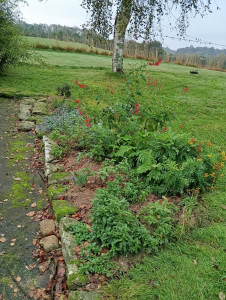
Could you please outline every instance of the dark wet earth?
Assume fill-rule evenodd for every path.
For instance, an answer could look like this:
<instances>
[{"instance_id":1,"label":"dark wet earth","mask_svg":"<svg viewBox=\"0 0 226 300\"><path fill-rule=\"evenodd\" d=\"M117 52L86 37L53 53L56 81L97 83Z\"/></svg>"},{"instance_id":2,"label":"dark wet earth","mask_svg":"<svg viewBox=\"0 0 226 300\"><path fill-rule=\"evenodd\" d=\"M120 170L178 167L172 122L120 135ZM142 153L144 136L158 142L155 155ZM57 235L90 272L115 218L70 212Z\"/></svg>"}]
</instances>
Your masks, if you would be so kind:
<instances>
[{"instance_id":1,"label":"dark wet earth","mask_svg":"<svg viewBox=\"0 0 226 300\"><path fill-rule=\"evenodd\" d=\"M31 256L36 247L32 243L36 237L39 230L39 222L35 222L32 218L25 215L32 211L36 212L46 206L45 193L45 187L40 175L29 167L31 159L35 152L35 142L36 136L32 133L19 133L15 130L16 122L16 115L18 108L18 102L13 100L0 98L0 299L10 300L11 299L33 299L30 295L30 290L34 287L35 289L44 288L49 278L48 269L42 277L38 268L36 259ZM34 207L30 206L35 203L38 205ZM43 193L40 193L40 189L43 189Z\"/></svg>"}]
</instances>

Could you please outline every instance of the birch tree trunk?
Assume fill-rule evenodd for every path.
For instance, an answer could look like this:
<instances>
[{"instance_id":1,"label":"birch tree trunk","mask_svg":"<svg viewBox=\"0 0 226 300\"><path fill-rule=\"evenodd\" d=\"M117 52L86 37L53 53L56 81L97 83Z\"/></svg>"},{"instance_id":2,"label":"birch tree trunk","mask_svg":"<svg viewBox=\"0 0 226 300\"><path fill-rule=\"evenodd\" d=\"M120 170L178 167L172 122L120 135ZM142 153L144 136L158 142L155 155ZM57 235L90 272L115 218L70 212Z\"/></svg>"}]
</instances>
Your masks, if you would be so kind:
<instances>
[{"instance_id":1,"label":"birch tree trunk","mask_svg":"<svg viewBox=\"0 0 226 300\"><path fill-rule=\"evenodd\" d=\"M112 72L123 72L123 55L125 36L126 30L129 23L131 14L132 0L122 0L120 12L117 15L115 20L114 31L114 43L113 47L112 66Z\"/></svg>"}]
</instances>

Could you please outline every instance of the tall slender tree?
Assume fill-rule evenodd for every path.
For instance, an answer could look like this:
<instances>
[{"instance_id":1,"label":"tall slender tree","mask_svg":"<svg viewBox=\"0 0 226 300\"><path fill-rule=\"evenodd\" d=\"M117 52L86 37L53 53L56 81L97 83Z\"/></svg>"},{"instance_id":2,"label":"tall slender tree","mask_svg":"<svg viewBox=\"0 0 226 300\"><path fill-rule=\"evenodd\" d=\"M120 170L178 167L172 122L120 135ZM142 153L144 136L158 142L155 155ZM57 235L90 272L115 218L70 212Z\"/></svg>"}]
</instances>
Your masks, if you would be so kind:
<instances>
[{"instance_id":1,"label":"tall slender tree","mask_svg":"<svg viewBox=\"0 0 226 300\"><path fill-rule=\"evenodd\" d=\"M102 37L109 38L110 34L114 34L114 44L112 62L112 72L123 72L123 51L126 32L127 30L133 33L134 37L148 39L155 36L156 25L160 23L163 16L166 15L170 16L174 12L176 11L177 19L176 18L179 35L183 35L188 26L189 16L199 14L203 17L206 13L211 12L211 0L83 0L82 5L90 14L89 27Z\"/></svg>"}]
</instances>

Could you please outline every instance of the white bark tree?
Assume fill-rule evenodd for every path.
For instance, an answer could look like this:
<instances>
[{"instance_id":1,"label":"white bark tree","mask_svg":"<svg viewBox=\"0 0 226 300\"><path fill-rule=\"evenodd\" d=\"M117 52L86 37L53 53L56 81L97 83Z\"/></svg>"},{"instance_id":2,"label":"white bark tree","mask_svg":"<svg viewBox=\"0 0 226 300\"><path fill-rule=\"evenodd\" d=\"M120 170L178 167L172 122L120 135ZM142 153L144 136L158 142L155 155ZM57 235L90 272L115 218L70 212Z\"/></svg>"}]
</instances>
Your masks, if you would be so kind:
<instances>
[{"instance_id":1,"label":"white bark tree","mask_svg":"<svg viewBox=\"0 0 226 300\"><path fill-rule=\"evenodd\" d=\"M189 13L198 14L205 15L205 13L210 12L211 0L83 0L83 6L90 14L90 19L89 24L91 29L97 34L105 38L109 38L110 34L114 33L114 44L112 62L112 72L123 72L123 51L126 32L129 24L130 31L133 32L135 37L143 37L149 39L154 36L154 24L160 23L161 17L165 15L169 15L176 9L181 11L177 19L178 29L181 35L184 33L188 25L188 21Z\"/></svg>"}]
</instances>

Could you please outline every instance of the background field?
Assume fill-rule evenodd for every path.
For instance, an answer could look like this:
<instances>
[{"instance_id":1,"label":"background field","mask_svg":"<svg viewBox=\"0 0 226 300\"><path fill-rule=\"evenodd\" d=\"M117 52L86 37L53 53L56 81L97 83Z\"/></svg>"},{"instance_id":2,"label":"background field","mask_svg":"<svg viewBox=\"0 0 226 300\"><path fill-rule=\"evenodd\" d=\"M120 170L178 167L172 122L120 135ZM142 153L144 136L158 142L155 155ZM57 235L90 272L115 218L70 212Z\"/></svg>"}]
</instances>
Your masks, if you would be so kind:
<instances>
[{"instance_id":1,"label":"background field","mask_svg":"<svg viewBox=\"0 0 226 300\"><path fill-rule=\"evenodd\" d=\"M223 292L225 280L226 260L224 249L226 245L224 230L225 212L226 198L225 186L226 181L224 176L218 186L218 191L204 194L203 199L204 210L200 213L203 220L198 227L186 235L183 240L177 242L161 252L156 256L148 257L120 280L114 282L106 287L105 292L109 299L140 299L144 300L155 299L187 299L219 299L219 293ZM225 95L226 83L226 73L199 69L199 75L190 74L191 67L187 67L162 63L159 67L149 66L148 73L152 80L157 80L162 86L159 96L162 100L172 104L176 117L171 126L181 132L186 132L204 142L210 140L217 151L226 151L226 99ZM11 96L18 98L23 95L43 95L56 96L56 88L64 83L68 83L72 88L72 98L77 99L73 87L75 78L92 88L97 94L113 86L116 101L121 101L117 97L117 88L123 81L123 75L114 74L110 73L111 65L111 57L106 56L48 51L41 50L36 53L43 58L45 64L22 64L18 67L7 71L0 77L0 95ZM125 59L125 76L131 67L144 62L136 59ZM95 93L87 96L87 102L92 103ZM189 87L189 93L184 93L182 89L185 85ZM102 100L108 102L107 98ZM183 123L183 128L179 127Z\"/></svg>"}]
</instances>

